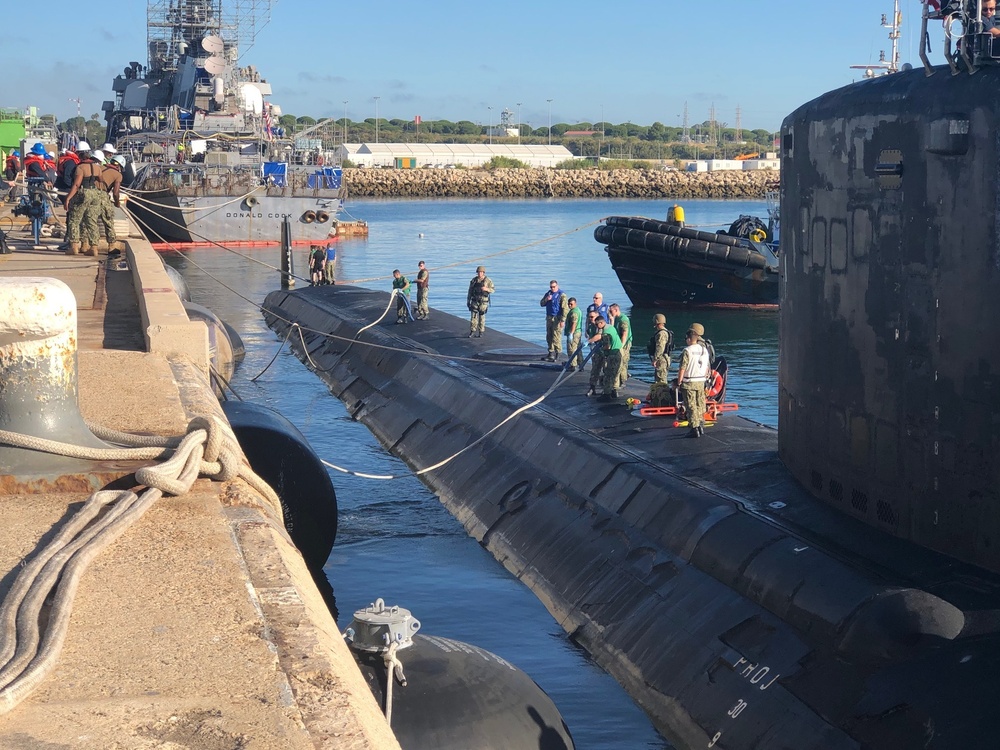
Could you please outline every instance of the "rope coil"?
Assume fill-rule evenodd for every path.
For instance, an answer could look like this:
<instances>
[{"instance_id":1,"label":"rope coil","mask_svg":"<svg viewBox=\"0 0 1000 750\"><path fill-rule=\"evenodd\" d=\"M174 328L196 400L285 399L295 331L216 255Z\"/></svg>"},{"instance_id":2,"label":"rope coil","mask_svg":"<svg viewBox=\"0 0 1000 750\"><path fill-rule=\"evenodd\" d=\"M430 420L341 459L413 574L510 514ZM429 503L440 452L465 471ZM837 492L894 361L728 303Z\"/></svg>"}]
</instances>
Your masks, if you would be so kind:
<instances>
[{"instance_id":1,"label":"rope coil","mask_svg":"<svg viewBox=\"0 0 1000 750\"><path fill-rule=\"evenodd\" d=\"M37 687L55 666L66 637L73 601L83 574L96 556L124 533L164 494L185 495L200 475L224 482L238 477L244 480L280 513L280 500L274 491L242 461L242 453L228 425L215 415L192 419L183 437L139 436L93 425L92 431L101 438L131 447L105 449L81 447L0 430L0 444L93 460L155 460L172 453L161 464L142 467L135 474L137 481L148 488L140 496L129 490L95 492L22 569L0 607L0 716L11 711ZM42 608L51 597L51 605L45 618Z\"/></svg>"}]
</instances>

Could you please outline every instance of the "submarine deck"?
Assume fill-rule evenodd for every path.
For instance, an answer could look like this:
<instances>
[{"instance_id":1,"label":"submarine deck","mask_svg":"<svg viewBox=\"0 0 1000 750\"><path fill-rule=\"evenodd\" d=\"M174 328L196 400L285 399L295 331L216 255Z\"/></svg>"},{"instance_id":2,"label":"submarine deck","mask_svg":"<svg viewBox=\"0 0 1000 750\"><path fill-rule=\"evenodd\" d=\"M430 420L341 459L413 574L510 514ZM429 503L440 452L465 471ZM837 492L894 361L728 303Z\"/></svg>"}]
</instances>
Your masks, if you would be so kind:
<instances>
[{"instance_id":1,"label":"submarine deck","mask_svg":"<svg viewBox=\"0 0 1000 750\"><path fill-rule=\"evenodd\" d=\"M319 590L273 509L240 479L222 483L199 479L185 496L165 496L95 560L83 577L73 606L66 639L55 668L23 702L13 707L0 703L0 747L9 749L47 747L130 748L150 747L331 748L399 748L345 644ZM154 250L119 213L119 238L128 234L125 269L105 257L69 256L56 250L57 239L34 248L21 229L7 233L13 253L0 255L0 277L48 276L65 282L77 298L79 401L85 419L125 431L162 435L183 434L194 414L222 414L207 377L207 334L203 324L189 322ZM0 466L0 599L6 596L21 569L68 519L93 489L133 485L136 462L94 463L74 469L17 475Z\"/></svg>"},{"instance_id":2,"label":"submarine deck","mask_svg":"<svg viewBox=\"0 0 1000 750\"><path fill-rule=\"evenodd\" d=\"M1000 618L995 603L1000 583L992 574L898 539L812 498L783 468L777 454L777 431L728 412L699 439L691 439L668 418L638 418L620 401L645 395L647 385L629 381L618 404L586 398L587 375L572 374L542 401L493 431L512 413L545 395L559 375L559 366L538 361L546 350L495 330L470 340L468 322L433 309L429 320L396 325L393 317L372 326L387 310L387 293L339 285L269 293L264 317L386 447L417 471L454 458L421 476L471 535L535 593L566 631L621 683L667 737L682 746L714 746L723 734L727 748L822 750L859 747L854 730L886 737L921 736L920 711L948 713L943 725L964 739L1000 665L995 644ZM941 658L975 664L976 675L955 686L944 710L936 682L906 676L917 669L936 675ZM731 377L739 377L738 356L732 356ZM733 734L734 709L744 731Z\"/></svg>"}]
</instances>

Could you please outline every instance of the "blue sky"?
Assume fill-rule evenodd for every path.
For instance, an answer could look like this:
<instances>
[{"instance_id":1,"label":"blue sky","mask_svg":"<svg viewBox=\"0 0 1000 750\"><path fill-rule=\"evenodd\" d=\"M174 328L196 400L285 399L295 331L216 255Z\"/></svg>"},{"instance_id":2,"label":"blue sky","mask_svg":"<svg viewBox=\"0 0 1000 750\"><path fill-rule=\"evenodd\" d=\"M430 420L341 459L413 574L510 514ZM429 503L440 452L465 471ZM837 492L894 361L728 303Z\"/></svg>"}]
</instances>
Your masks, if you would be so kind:
<instances>
[{"instance_id":1,"label":"blue sky","mask_svg":"<svg viewBox=\"0 0 1000 750\"><path fill-rule=\"evenodd\" d=\"M243 62L254 64L275 89L271 98L286 114L343 117L345 99L349 118L356 121L375 116L375 95L381 118L466 119L485 124L505 107L520 112L522 121L538 128L548 125L550 98L552 123L595 121L679 124L686 101L690 123L705 121L714 103L717 120L735 127L737 106L745 129L777 129L786 113L824 92L849 83L861 74L848 66L876 61L882 48L889 54L888 31L880 26L881 13L892 14L892 0L840 0L834 5L783 0L760 3L732 3L564 0L508 0L492 3L464 1L341 3L313 0L279 0ZM145 0L48 1L45 5L45 18L72 20L44 32L45 45L28 34L8 34L0 50L0 64L8 73L0 94L0 107L35 105L64 119L77 113L74 98L81 97L84 116L100 111L101 102L111 98L110 82L132 59L145 63ZM917 64L920 0L902 0L901 61ZM939 27L930 32L938 63L942 44Z\"/></svg>"}]
</instances>

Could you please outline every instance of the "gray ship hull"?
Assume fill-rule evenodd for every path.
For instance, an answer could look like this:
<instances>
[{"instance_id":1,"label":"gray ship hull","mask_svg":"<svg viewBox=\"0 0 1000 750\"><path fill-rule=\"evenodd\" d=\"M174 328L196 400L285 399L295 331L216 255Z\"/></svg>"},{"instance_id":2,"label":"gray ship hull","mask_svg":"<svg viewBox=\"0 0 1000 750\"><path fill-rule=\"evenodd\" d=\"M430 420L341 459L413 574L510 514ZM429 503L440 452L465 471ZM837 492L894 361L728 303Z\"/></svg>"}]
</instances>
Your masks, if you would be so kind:
<instances>
[{"instance_id":1,"label":"gray ship hull","mask_svg":"<svg viewBox=\"0 0 1000 750\"><path fill-rule=\"evenodd\" d=\"M292 241L324 241L336 235L336 216L339 206L338 198L319 195L289 195L284 190L271 188L255 194L252 200L230 195L184 195L164 191L143 195L141 200L129 201L129 211L135 214L152 242L175 242L194 243L210 241L223 243L242 242L276 242L280 240L280 226L285 217L292 221Z\"/></svg>"}]
</instances>

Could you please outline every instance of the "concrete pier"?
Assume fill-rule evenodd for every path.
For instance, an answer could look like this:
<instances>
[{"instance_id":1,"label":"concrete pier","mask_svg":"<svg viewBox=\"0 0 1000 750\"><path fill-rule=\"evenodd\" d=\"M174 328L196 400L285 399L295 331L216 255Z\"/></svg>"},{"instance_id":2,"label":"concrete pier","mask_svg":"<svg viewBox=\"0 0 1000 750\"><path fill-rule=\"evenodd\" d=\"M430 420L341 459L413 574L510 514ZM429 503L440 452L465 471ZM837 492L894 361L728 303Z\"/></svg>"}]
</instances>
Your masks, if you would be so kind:
<instances>
[{"instance_id":1,"label":"concrete pier","mask_svg":"<svg viewBox=\"0 0 1000 750\"><path fill-rule=\"evenodd\" d=\"M163 498L89 567L75 598L65 644L55 669L27 699L0 718L0 749L15 750L41 748L306 748L399 749L298 551L287 536L278 512L240 479L222 483L200 478L187 495ZM159 435L181 435L192 416L221 413L208 381L208 336L204 324L189 321L154 251L120 213L118 227L129 232L123 270L105 257L68 256L56 250L57 240L47 240L44 249L30 249L23 229L9 232L14 254L0 255L0 276L53 277L69 285L77 303L79 399L84 418L115 429ZM5 596L22 567L96 488L133 485L135 462L95 462L69 475L46 472L15 475L0 465L0 596Z\"/></svg>"}]
</instances>

